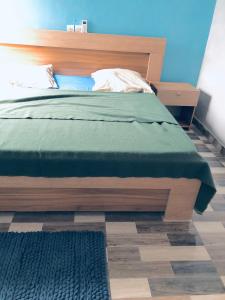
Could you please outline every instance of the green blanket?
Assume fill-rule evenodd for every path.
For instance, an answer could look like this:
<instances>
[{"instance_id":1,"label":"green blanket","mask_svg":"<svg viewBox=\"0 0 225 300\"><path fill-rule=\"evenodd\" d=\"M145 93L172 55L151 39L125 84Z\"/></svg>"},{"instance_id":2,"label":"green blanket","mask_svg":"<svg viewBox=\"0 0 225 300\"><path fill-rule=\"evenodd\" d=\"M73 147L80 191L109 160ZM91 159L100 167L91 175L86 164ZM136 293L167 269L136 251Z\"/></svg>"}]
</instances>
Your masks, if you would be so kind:
<instances>
[{"instance_id":1,"label":"green blanket","mask_svg":"<svg viewBox=\"0 0 225 300\"><path fill-rule=\"evenodd\" d=\"M76 176L83 177L89 176L152 177L193 178L201 179L202 183L195 207L198 212L203 212L215 192L215 188L207 162L199 156L193 144L168 111L158 100L156 96L149 94L135 94L79 92L50 90L45 91L24 89L13 89L10 93L6 93L0 99L0 176L29 176L62 177Z\"/></svg>"}]
</instances>

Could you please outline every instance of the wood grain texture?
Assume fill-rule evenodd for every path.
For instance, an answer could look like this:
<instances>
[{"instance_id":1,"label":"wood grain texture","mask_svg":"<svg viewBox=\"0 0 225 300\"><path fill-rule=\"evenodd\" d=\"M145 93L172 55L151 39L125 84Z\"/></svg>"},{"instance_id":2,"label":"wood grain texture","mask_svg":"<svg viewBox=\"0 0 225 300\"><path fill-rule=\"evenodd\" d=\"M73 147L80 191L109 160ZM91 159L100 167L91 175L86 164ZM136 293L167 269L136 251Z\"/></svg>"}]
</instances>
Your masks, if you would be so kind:
<instances>
[{"instance_id":1,"label":"wood grain texture","mask_svg":"<svg viewBox=\"0 0 225 300\"><path fill-rule=\"evenodd\" d=\"M200 187L201 184L199 180L192 180L192 182L191 183L183 181L170 191L170 193L165 213L165 221L179 221L189 220L192 218L193 210L195 203Z\"/></svg>"},{"instance_id":2,"label":"wood grain texture","mask_svg":"<svg viewBox=\"0 0 225 300\"><path fill-rule=\"evenodd\" d=\"M80 75L86 76L99 69L110 68L116 68L118 67L131 69L140 73L144 78L146 75L146 67L148 63L148 54L140 53L115 52L111 51L83 50L67 48L35 47L37 46L22 46L14 45L12 46L6 46L0 49L1 60L7 61L10 56L10 61L15 63L36 64L53 64L55 73L66 75Z\"/></svg>"},{"instance_id":3,"label":"wood grain texture","mask_svg":"<svg viewBox=\"0 0 225 300\"><path fill-rule=\"evenodd\" d=\"M53 64L57 73L68 75L89 75L96 70L106 68L128 68L140 72L143 77L150 81L158 81L160 80L166 41L162 38L154 38L135 36L112 35L106 34L82 34L78 33L48 30L29 30L18 34L12 33L5 36L3 32L0 36L0 61L11 61L23 63L45 64L49 63Z\"/></svg>"},{"instance_id":4,"label":"wood grain texture","mask_svg":"<svg viewBox=\"0 0 225 300\"><path fill-rule=\"evenodd\" d=\"M0 191L0 206L3 211L9 210L24 211L50 211L83 211L125 211L129 210L140 211L162 211L165 209L169 191L167 190L153 190L141 189L137 190L133 189L99 188L66 188L68 189L58 188L51 189L47 188L14 188L6 189L2 188Z\"/></svg>"},{"instance_id":5,"label":"wood grain texture","mask_svg":"<svg viewBox=\"0 0 225 300\"><path fill-rule=\"evenodd\" d=\"M157 82L152 84L157 88L158 93L157 94L163 104L171 106L197 106L198 101L199 97L200 91L194 87L190 84L186 83L164 82Z\"/></svg>"},{"instance_id":6,"label":"wood grain texture","mask_svg":"<svg viewBox=\"0 0 225 300\"><path fill-rule=\"evenodd\" d=\"M1 177L0 184L0 211L58 211L62 210L67 211L73 210L82 211L166 211L166 221L187 219L187 216L191 217L193 207L198 191L200 185L199 180L163 178L119 178L115 177L83 178L43 178L21 177ZM180 212L182 206L186 213ZM185 197L182 196L186 193Z\"/></svg>"},{"instance_id":7,"label":"wood grain texture","mask_svg":"<svg viewBox=\"0 0 225 300\"><path fill-rule=\"evenodd\" d=\"M174 91L162 91L160 89L157 95L160 99L163 104L171 106L197 106L199 95L199 91L178 91L180 90Z\"/></svg>"}]
</instances>

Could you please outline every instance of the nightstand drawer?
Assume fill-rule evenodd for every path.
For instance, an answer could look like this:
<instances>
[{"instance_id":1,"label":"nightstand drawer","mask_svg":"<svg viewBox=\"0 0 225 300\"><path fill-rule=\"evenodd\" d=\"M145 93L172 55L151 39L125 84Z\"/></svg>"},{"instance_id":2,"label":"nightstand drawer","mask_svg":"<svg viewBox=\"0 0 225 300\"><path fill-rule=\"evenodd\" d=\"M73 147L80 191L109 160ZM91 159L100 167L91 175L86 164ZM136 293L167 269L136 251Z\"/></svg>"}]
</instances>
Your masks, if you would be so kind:
<instances>
[{"instance_id":1,"label":"nightstand drawer","mask_svg":"<svg viewBox=\"0 0 225 300\"><path fill-rule=\"evenodd\" d=\"M162 103L167 106L167 107L177 120L183 128L188 129L190 128L196 107L198 102L200 91L190 84L186 83L178 82L180 83L172 82L152 82L151 85L157 91L157 95ZM174 107L179 109L175 113Z\"/></svg>"},{"instance_id":2,"label":"nightstand drawer","mask_svg":"<svg viewBox=\"0 0 225 300\"><path fill-rule=\"evenodd\" d=\"M187 91L163 90L159 90L157 95L163 104L173 106L173 105L180 106L196 106L198 101L199 96L199 92L198 90L194 91Z\"/></svg>"}]
</instances>

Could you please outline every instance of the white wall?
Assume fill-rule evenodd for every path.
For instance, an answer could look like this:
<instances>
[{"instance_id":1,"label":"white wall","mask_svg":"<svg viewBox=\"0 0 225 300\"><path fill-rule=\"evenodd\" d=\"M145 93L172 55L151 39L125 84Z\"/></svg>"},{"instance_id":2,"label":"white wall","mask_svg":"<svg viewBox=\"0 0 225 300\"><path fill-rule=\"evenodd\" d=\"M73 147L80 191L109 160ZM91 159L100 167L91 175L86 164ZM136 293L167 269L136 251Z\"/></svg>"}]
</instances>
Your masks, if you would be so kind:
<instances>
[{"instance_id":1,"label":"white wall","mask_svg":"<svg viewBox=\"0 0 225 300\"><path fill-rule=\"evenodd\" d=\"M217 3L210 33L205 55L199 79L198 86L201 90L201 94L199 104L196 111L196 117L217 139L225 147L225 0L217 0Z\"/></svg>"}]
</instances>

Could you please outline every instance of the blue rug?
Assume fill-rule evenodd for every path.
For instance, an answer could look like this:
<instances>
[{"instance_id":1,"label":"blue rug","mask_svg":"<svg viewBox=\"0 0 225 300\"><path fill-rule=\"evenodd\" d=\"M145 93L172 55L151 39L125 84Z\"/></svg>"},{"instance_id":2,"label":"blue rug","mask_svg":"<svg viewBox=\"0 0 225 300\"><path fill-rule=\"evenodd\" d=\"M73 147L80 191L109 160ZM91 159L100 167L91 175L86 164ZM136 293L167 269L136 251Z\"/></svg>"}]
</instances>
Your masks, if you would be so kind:
<instances>
[{"instance_id":1,"label":"blue rug","mask_svg":"<svg viewBox=\"0 0 225 300\"><path fill-rule=\"evenodd\" d=\"M58 233L36 232L34 233L0 233L0 300L72 300L76 299L89 300L109 300L105 252L105 244L103 232L62 232Z\"/></svg>"}]
</instances>

